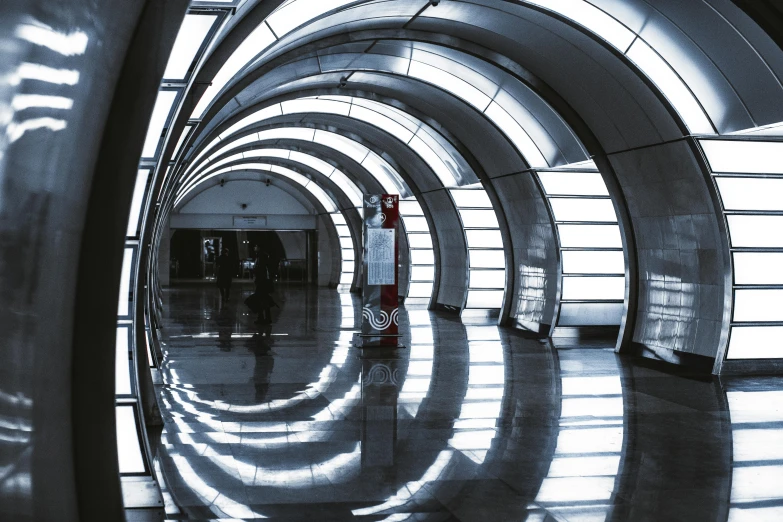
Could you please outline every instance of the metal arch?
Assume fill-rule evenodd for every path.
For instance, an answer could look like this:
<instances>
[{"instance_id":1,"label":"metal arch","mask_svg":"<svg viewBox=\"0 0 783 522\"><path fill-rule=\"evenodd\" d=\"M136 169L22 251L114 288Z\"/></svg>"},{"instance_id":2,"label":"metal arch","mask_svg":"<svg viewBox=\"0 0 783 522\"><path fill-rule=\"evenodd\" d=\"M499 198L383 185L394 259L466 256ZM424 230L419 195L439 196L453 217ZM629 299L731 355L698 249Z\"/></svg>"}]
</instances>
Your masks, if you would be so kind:
<instances>
[{"instance_id":1,"label":"metal arch","mask_svg":"<svg viewBox=\"0 0 783 522\"><path fill-rule=\"evenodd\" d=\"M709 119L719 119L728 107L729 119L739 127L718 121L725 133L754 125L750 110L759 113L758 99L754 99L746 83L736 81L737 76L744 73L724 59L739 47L749 57L756 72L768 79L775 79L774 69L780 62L767 56L775 51L759 43L758 31L752 34L753 39L740 40L742 31L737 28L736 13L713 1L702 0L689 7L701 9L700 14L713 16L720 34L710 36L709 46L705 44L707 36L688 30L688 15L693 15L693 8L689 11L678 10L676 5L658 6L649 1L631 3L639 11L613 9L611 5L586 5L610 19L646 45L665 62L674 75L682 79L683 87L692 94L694 102L703 108L711 104L709 111L702 110L702 114ZM515 16L532 27L557 35L561 35L563 26L575 30L603 47L615 49L608 36L570 20L567 10L549 9L527 2L506 0L498 3L457 1L453 3L458 14L440 18L437 9L425 11L421 17L409 20L404 29L427 28L442 33L454 32L449 26L469 22L466 11L472 9L471 15L476 15L479 9L485 9L488 19L495 14ZM276 47L283 51L313 36L313 31L298 30L298 42L283 42ZM658 33L646 31L639 27L641 17L660 27ZM351 14L378 25L369 8ZM332 35L340 29L334 29L346 17L336 12L332 17ZM668 42L678 48L684 59L675 59L667 49ZM578 39L575 33L562 39L573 45ZM264 57L275 55L275 47L264 53ZM494 26L478 23L484 30L492 30ZM323 35L323 26L330 21L325 19L318 28ZM744 32L750 32L753 28L744 23ZM627 59L623 59L629 67L637 67ZM709 85L721 85L710 90ZM781 86L778 79L776 83L779 91ZM496 33L502 38L501 30ZM688 72L697 69L699 73ZM757 50L753 43L762 49ZM624 54L625 48L618 52Z\"/></svg>"},{"instance_id":2,"label":"metal arch","mask_svg":"<svg viewBox=\"0 0 783 522\"><path fill-rule=\"evenodd\" d=\"M249 177L240 179L247 181L257 181L261 183L264 181L257 178L275 178L281 180L283 186L279 187L293 197L310 211L319 214L324 214L329 213L311 193L305 189L300 191L294 181L288 179L283 176L272 176L273 172L253 169L251 170L259 175L254 178ZM233 171L224 173L219 176L207 178L196 183L171 210L172 214L179 213L183 208L200 194L220 184L221 179L228 181L238 180L241 178L231 179ZM236 171L241 174L242 170Z\"/></svg>"},{"instance_id":3,"label":"metal arch","mask_svg":"<svg viewBox=\"0 0 783 522\"><path fill-rule=\"evenodd\" d=\"M513 262L513 243L505 213L506 209L503 205L499 205L499 201L494 194L494 189L490 187L490 192L494 201L496 210L500 209L499 222L501 226L501 233L504 240L504 246L506 262L505 265L509 268L515 266ZM511 312L511 301L514 295L516 270L506 270L506 292L504 302L503 311L500 318L501 322L506 322ZM227 123L222 123L211 129L211 134L214 135L221 129L225 128L228 124L236 121L239 117L257 109L263 103L261 101L240 113L231 116ZM483 178L489 187L493 186L491 179L488 176ZM208 141L204 137L201 141L201 147ZM416 82L416 80L410 79L406 81ZM468 111L475 112L475 109L471 108Z\"/></svg>"},{"instance_id":4,"label":"metal arch","mask_svg":"<svg viewBox=\"0 0 783 522\"><path fill-rule=\"evenodd\" d=\"M383 153L382 149L374 143L368 141L362 135L348 132L341 128L332 128L322 125L300 123L294 127L324 130L353 139L369 150L381 157L391 165L406 183L421 206L430 229L430 235L435 253L440 256L440 248L439 241L435 233L435 219L426 202L422 197L422 193L412 181L412 177L400 165L396 160ZM260 122L246 128L219 143L229 143L260 130L279 128L289 128L293 125L282 123L270 123ZM294 140L272 140L278 143L294 143L301 147L303 145L307 148L320 148L333 151L339 159L335 162L342 167L346 165L346 161L354 162L335 149L331 149L314 142L306 142ZM236 148L218 157L222 157L244 151L251 150L258 147L257 143ZM436 267L436 278L431 299L432 306L437 300L439 289L439 272ZM429 170L428 166L411 151L409 160L416 159L420 161L424 169ZM199 172L199 176L205 171L203 163L191 173ZM358 170L366 172L363 166L357 164ZM373 176L368 173L366 177L374 180ZM281 148L289 148L284 144ZM432 178L438 179L433 173ZM407 246L404 239L403 247ZM401 153L406 150L401 147Z\"/></svg>"},{"instance_id":5,"label":"metal arch","mask_svg":"<svg viewBox=\"0 0 783 522\"><path fill-rule=\"evenodd\" d=\"M337 46L349 43L368 42L383 40L407 41L427 43L462 52L487 63L497 65L501 70L505 70L533 89L545 82L535 82L537 76L511 58L486 47L480 43L454 36L407 29L390 28L384 29L377 27L371 30L352 30L348 41L343 34L320 38L304 44L300 42L299 46L276 56L273 52L265 62L258 62L244 71L243 75L227 87L221 95L215 98L212 105L202 116L202 121L208 121L216 117L221 109L231 99L241 93L257 79L297 59L313 58L324 48ZM687 130L674 109L645 76L636 71L641 82L647 81L647 85L663 104L682 134L687 134ZM626 67L636 68L624 57L618 57ZM526 74L520 74L523 70Z\"/></svg>"},{"instance_id":6,"label":"metal arch","mask_svg":"<svg viewBox=\"0 0 783 522\"><path fill-rule=\"evenodd\" d=\"M510 282L506 285L508 289L512 289L514 288L514 284ZM506 237L506 241L505 244L507 248L509 244L508 237L508 233L504 236ZM507 293L507 304L511 298L511 292ZM506 262L507 266L511 266L513 264ZM507 275L512 275L510 271L509 271ZM503 226L505 227L503 228L507 230L507 227Z\"/></svg>"},{"instance_id":7,"label":"metal arch","mask_svg":"<svg viewBox=\"0 0 783 522\"><path fill-rule=\"evenodd\" d=\"M501 233L504 240L504 247L506 262L505 264L508 268L514 266L513 259L513 242L511 239L511 235L505 215L505 206L498 206L497 196L492 195L495 202L495 208L504 210L500 214L498 222L501 226ZM506 322L511 312L511 303L514 293L513 291L516 287L515 282L516 270L506 270L506 287L507 291L505 295L503 311L500 320ZM225 123L212 129L213 136L220 129L224 128ZM259 105L255 105L249 109L242 111L242 115L256 109ZM488 186L492 186L491 178L487 177L482 179L484 179ZM201 147L206 143L206 138L201 140ZM236 117L232 116L229 122L235 121ZM490 192L494 194L494 189L490 188ZM472 108L468 110L475 111ZM458 101L457 103L463 103Z\"/></svg>"},{"instance_id":8,"label":"metal arch","mask_svg":"<svg viewBox=\"0 0 783 522\"><path fill-rule=\"evenodd\" d=\"M615 177L614 172L608 161L601 162L602 168L600 169L612 196L613 203L618 215L624 246L633 245L633 248L626 248L626 264L627 262L625 312L617 345L618 350L625 347L631 341L635 324L635 312L633 304L637 301L638 290L635 240L632 229L629 215L625 203L625 198ZM585 124L582 132L593 138L594 146L603 152L595 136L591 134ZM508 285L511 289L514 285ZM602 157L606 154L602 153Z\"/></svg>"},{"instance_id":9,"label":"metal arch","mask_svg":"<svg viewBox=\"0 0 783 522\"><path fill-rule=\"evenodd\" d=\"M546 97L537 92L537 87L544 84L540 80L536 82L533 75L507 58L477 44L454 37L446 37L437 34L417 31L404 31L375 29L371 31L357 31L351 33L351 43L364 43L370 45L378 41L419 43L437 46L442 53L459 52L467 58L476 58L490 70L476 71L489 77L495 74L507 74L520 82L521 86L540 97L551 108ZM294 64L314 60L318 57L317 53L329 48L333 51L346 44L343 38L336 36L321 39L306 45L304 49L298 48L278 57L249 69L216 99L211 108L202 116L200 133L210 129L211 121L224 117L223 108L236 96L247 92L248 88L257 80L281 67L290 67ZM567 124L560 129L569 134L573 146L581 148L583 157L587 155L579 141L569 130ZM353 71L362 72L366 69L346 69L341 73L334 71L326 73L318 66L317 74L335 74L345 76ZM564 121L553 109L550 119L554 121ZM297 74L302 77L305 68L297 67ZM243 100L243 106L256 100ZM498 73L491 73L492 67ZM395 74L390 71L385 71L389 74Z\"/></svg>"},{"instance_id":10,"label":"metal arch","mask_svg":"<svg viewBox=\"0 0 783 522\"><path fill-rule=\"evenodd\" d=\"M323 145L312 142L297 142L289 140L283 143L279 143L276 147L304 153L322 160L337 167L362 189L371 192L383 192L382 186L364 167L338 152ZM258 149L258 144L238 148L227 154ZM358 274L355 274L353 288L359 288ZM403 248L407 248L407 239L401 235ZM356 259L360 258L360 249L357 245L355 252Z\"/></svg>"}]
</instances>

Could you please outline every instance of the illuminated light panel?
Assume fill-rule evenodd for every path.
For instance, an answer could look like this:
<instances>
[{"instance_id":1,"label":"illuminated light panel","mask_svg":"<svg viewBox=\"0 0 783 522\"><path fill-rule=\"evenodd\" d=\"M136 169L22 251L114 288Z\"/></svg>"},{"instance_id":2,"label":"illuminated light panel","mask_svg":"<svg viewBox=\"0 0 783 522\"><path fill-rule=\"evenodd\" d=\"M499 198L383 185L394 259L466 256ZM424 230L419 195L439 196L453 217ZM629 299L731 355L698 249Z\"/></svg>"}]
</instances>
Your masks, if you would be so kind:
<instances>
[{"instance_id":1,"label":"illuminated light panel","mask_svg":"<svg viewBox=\"0 0 783 522\"><path fill-rule=\"evenodd\" d=\"M783 216L776 215L772 216L756 215L727 215L727 219L732 247L737 248L783 248Z\"/></svg>"},{"instance_id":2,"label":"illuminated light panel","mask_svg":"<svg viewBox=\"0 0 783 522\"><path fill-rule=\"evenodd\" d=\"M733 255L734 274L735 284L740 285L759 285L763 284L772 285L783 285L783 253L769 252L735 252Z\"/></svg>"},{"instance_id":3,"label":"illuminated light panel","mask_svg":"<svg viewBox=\"0 0 783 522\"><path fill-rule=\"evenodd\" d=\"M543 172L539 171L538 176L541 181L547 195L570 195L593 196L610 196L600 173L596 172Z\"/></svg>"},{"instance_id":4,"label":"illuminated light panel","mask_svg":"<svg viewBox=\"0 0 783 522\"><path fill-rule=\"evenodd\" d=\"M171 52L163 78L169 80L184 80L187 76L191 66L215 22L219 18L215 15L203 14L186 14Z\"/></svg>"},{"instance_id":5,"label":"illuminated light panel","mask_svg":"<svg viewBox=\"0 0 783 522\"><path fill-rule=\"evenodd\" d=\"M706 156L713 173L758 174L783 174L783 164L780 160L783 155L783 142L740 141L726 140L708 140L699 140L700 145Z\"/></svg>"},{"instance_id":6,"label":"illuminated light panel","mask_svg":"<svg viewBox=\"0 0 783 522\"><path fill-rule=\"evenodd\" d=\"M137 424L135 407L130 405L119 405L115 407L116 419L116 434L117 440L119 469L121 474L126 474L143 473L146 471L139 438L136 425Z\"/></svg>"},{"instance_id":7,"label":"illuminated light panel","mask_svg":"<svg viewBox=\"0 0 783 522\"><path fill-rule=\"evenodd\" d=\"M783 284L782 253L763 250L783 247L783 216L772 214L783 211L780 199L783 195L783 179L769 176L783 173L779 158L783 148L783 142L742 141L732 140L706 140L698 140L714 176L727 222L732 249L743 248L749 251L732 252L734 285L732 308L732 323L726 359L768 359L783 358L783 347L778 336L781 331L778 323L783 323L783 314L780 310L783 303L783 290L774 286ZM746 288L741 285L753 285L755 288ZM741 177L730 174L746 174Z\"/></svg>"},{"instance_id":8,"label":"illuminated light panel","mask_svg":"<svg viewBox=\"0 0 783 522\"><path fill-rule=\"evenodd\" d=\"M467 244L469 248L485 248L502 249L503 247L502 237L499 230L466 230L465 232Z\"/></svg>"},{"instance_id":9,"label":"illuminated light panel","mask_svg":"<svg viewBox=\"0 0 783 522\"><path fill-rule=\"evenodd\" d=\"M297 0L292 2L284 3L268 17L266 21L272 29L279 39L296 28L309 22L329 12L356 1L354 0Z\"/></svg>"},{"instance_id":10,"label":"illuminated light panel","mask_svg":"<svg viewBox=\"0 0 783 522\"><path fill-rule=\"evenodd\" d=\"M611 199L588 199L566 198L550 198L550 201L556 221L577 222L612 222L616 223L617 219Z\"/></svg>"},{"instance_id":11,"label":"illuminated light panel","mask_svg":"<svg viewBox=\"0 0 783 522\"><path fill-rule=\"evenodd\" d=\"M562 299L567 300L623 300L625 293L625 281L624 277L589 277L567 276L563 278L563 284Z\"/></svg>"},{"instance_id":12,"label":"illuminated light panel","mask_svg":"<svg viewBox=\"0 0 783 522\"><path fill-rule=\"evenodd\" d=\"M471 268L490 268L505 269L505 255L503 250L469 250L469 264Z\"/></svg>"},{"instance_id":13,"label":"illuminated light panel","mask_svg":"<svg viewBox=\"0 0 783 522\"><path fill-rule=\"evenodd\" d=\"M773 211L783 211L783 178L746 178L716 177L715 180L719 188L724 208L728 210Z\"/></svg>"},{"instance_id":14,"label":"illuminated light panel","mask_svg":"<svg viewBox=\"0 0 783 522\"><path fill-rule=\"evenodd\" d=\"M120 288L118 308L118 316L122 317L126 317L130 315L130 307L129 297L131 289L134 248L125 248L121 272Z\"/></svg>"},{"instance_id":15,"label":"illuminated light panel","mask_svg":"<svg viewBox=\"0 0 783 522\"><path fill-rule=\"evenodd\" d=\"M625 263L623 251L562 251L562 257L563 273L572 274L625 274Z\"/></svg>"},{"instance_id":16,"label":"illuminated light panel","mask_svg":"<svg viewBox=\"0 0 783 522\"><path fill-rule=\"evenodd\" d=\"M624 53L638 35L611 16L587 2L570 0L523 0L527 3L538 5L563 15L605 39L608 43Z\"/></svg>"},{"instance_id":17,"label":"illuminated light panel","mask_svg":"<svg viewBox=\"0 0 783 522\"><path fill-rule=\"evenodd\" d=\"M149 158L154 158L157 154L159 144L162 139L162 134L171 113L179 92L175 90L160 90L154 106L142 152L142 157Z\"/></svg>"},{"instance_id":18,"label":"illuminated light panel","mask_svg":"<svg viewBox=\"0 0 783 522\"><path fill-rule=\"evenodd\" d=\"M132 395L129 353L130 348L129 343L129 326L118 326L116 333L115 376L115 391L116 395Z\"/></svg>"},{"instance_id":19,"label":"illuminated light panel","mask_svg":"<svg viewBox=\"0 0 783 522\"><path fill-rule=\"evenodd\" d=\"M783 322L783 289L735 289L734 298L733 320L736 322Z\"/></svg>"},{"instance_id":20,"label":"illuminated light panel","mask_svg":"<svg viewBox=\"0 0 783 522\"><path fill-rule=\"evenodd\" d=\"M174 150L172 154L172 158L176 158L189 135L194 125L189 124L185 126L185 127L180 135Z\"/></svg>"},{"instance_id":21,"label":"illuminated light panel","mask_svg":"<svg viewBox=\"0 0 783 522\"><path fill-rule=\"evenodd\" d=\"M137 177L132 199L128 225L126 235L130 237L138 236L139 231L139 227L141 223L141 213L147 185L150 175L150 169L138 169Z\"/></svg>"},{"instance_id":22,"label":"illuminated light panel","mask_svg":"<svg viewBox=\"0 0 783 522\"><path fill-rule=\"evenodd\" d=\"M242 42L227 60L212 80L210 85L199 100L190 119L201 119L207 108L219 93L251 59L277 40L266 24L262 23Z\"/></svg>"},{"instance_id":23,"label":"illuminated light panel","mask_svg":"<svg viewBox=\"0 0 783 522\"><path fill-rule=\"evenodd\" d=\"M434 85L462 99L482 112L486 110L492 101L490 97L470 83L459 77L444 70L416 60L411 60L408 72L408 76L419 79L423 81Z\"/></svg>"},{"instance_id":24,"label":"illuminated light panel","mask_svg":"<svg viewBox=\"0 0 783 522\"><path fill-rule=\"evenodd\" d=\"M469 274L469 288L484 288L503 289L505 286L506 279L504 270L471 270Z\"/></svg>"}]
</instances>

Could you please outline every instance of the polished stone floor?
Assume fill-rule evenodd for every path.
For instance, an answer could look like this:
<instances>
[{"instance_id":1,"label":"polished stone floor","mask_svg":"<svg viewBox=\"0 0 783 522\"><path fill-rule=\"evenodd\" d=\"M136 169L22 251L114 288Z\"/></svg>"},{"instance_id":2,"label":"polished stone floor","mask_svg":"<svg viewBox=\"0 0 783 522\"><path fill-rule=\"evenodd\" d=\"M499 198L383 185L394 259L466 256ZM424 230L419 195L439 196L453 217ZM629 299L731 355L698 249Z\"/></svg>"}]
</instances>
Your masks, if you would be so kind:
<instances>
[{"instance_id":1,"label":"polished stone floor","mask_svg":"<svg viewBox=\"0 0 783 522\"><path fill-rule=\"evenodd\" d=\"M252 288L235 286L233 300L222 306L214 286L194 285L166 290L162 381L158 391L166 427L155 441L155 466L162 480L169 520L258 519L316 521L364 520L369 521L783 521L783 381L779 378L720 380L620 356L607 347L555 349L549 341L525 338L520 332L490 325L465 325L455 316L415 309L400 315L406 349L395 353L359 353L350 343L359 318L357 297L333 290L298 287L281 288L271 327L257 327L241 301Z\"/></svg>"}]
</instances>

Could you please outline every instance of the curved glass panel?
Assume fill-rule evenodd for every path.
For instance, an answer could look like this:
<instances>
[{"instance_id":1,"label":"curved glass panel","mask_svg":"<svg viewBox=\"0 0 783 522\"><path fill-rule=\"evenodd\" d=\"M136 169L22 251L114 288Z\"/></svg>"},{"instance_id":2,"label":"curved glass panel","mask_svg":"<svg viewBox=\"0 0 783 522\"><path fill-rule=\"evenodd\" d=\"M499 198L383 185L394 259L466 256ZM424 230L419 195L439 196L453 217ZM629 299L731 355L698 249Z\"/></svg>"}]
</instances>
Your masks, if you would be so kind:
<instances>
[{"instance_id":1,"label":"curved glass panel","mask_svg":"<svg viewBox=\"0 0 783 522\"><path fill-rule=\"evenodd\" d=\"M448 187L478 181L471 168L449 143L443 139L428 125L396 108L371 100L341 96L302 97L268 107L242 119L219 135L222 140L250 125L260 122L267 118L294 113L319 113L346 116L362 121L388 132L411 147L428 165L444 185ZM358 151L353 151L349 145L345 151L353 152L352 159L361 163ZM212 149L217 145L219 140L214 140L204 150ZM196 163L202 156L203 152L192 162ZM325 139L333 141L328 135Z\"/></svg>"},{"instance_id":2,"label":"curved glass panel","mask_svg":"<svg viewBox=\"0 0 783 522\"><path fill-rule=\"evenodd\" d=\"M416 304L428 305L434 289L435 262L432 236L422 208L416 198L411 198L399 201L399 211L408 242L410 255L409 266L410 274L406 305L411 306Z\"/></svg>"},{"instance_id":3,"label":"curved glass panel","mask_svg":"<svg viewBox=\"0 0 783 522\"><path fill-rule=\"evenodd\" d=\"M735 284L740 285L758 285L762 284L775 285L783 285L783 252L734 252L733 257L734 279Z\"/></svg>"},{"instance_id":4,"label":"curved glass panel","mask_svg":"<svg viewBox=\"0 0 783 522\"><path fill-rule=\"evenodd\" d=\"M199 100L190 119L200 119L203 115L207 108L218 94L254 56L277 40L267 24L263 23L250 33L225 62L221 68L212 80L209 86Z\"/></svg>"},{"instance_id":5,"label":"curved glass panel","mask_svg":"<svg viewBox=\"0 0 783 522\"><path fill-rule=\"evenodd\" d=\"M167 89L160 90L154 106L149 126L143 147L142 154L142 158L156 158L158 154L163 132L169 121L172 115L175 103L180 93L180 90Z\"/></svg>"},{"instance_id":6,"label":"curved glass panel","mask_svg":"<svg viewBox=\"0 0 783 522\"><path fill-rule=\"evenodd\" d=\"M186 14L171 52L163 78L167 80L185 80L199 51L203 46L207 37L219 16L203 13Z\"/></svg>"},{"instance_id":7,"label":"curved glass panel","mask_svg":"<svg viewBox=\"0 0 783 522\"><path fill-rule=\"evenodd\" d=\"M142 454L142 449L139 437L137 431L137 413L134 405L117 405L115 410L116 414L116 432L118 448L118 453L119 469L121 474L141 474L146 472L145 461Z\"/></svg>"},{"instance_id":8,"label":"curved glass panel","mask_svg":"<svg viewBox=\"0 0 783 522\"><path fill-rule=\"evenodd\" d=\"M588 170L590 164L578 165L579 170L574 170L577 165L565 166L556 171L537 171L536 176L551 206L557 226L561 265L561 296L560 309L556 322L557 327L617 326L622 323L624 309L625 287L625 259L618 220L606 186L600 172ZM621 277L576 277L581 276L605 276L610 275ZM606 301L621 301L610 304Z\"/></svg>"},{"instance_id":9,"label":"curved glass panel","mask_svg":"<svg viewBox=\"0 0 783 522\"><path fill-rule=\"evenodd\" d=\"M780 155L783 151L783 141L761 141L704 139L698 141L712 171L727 223L732 252L733 286L732 320L727 352L725 356L726 360L783 358L783 345L778 337L783 327L783 288L783 267L780 263L783 257L783 215L780 200L783 195L783 182Z\"/></svg>"},{"instance_id":10,"label":"curved glass panel","mask_svg":"<svg viewBox=\"0 0 783 522\"><path fill-rule=\"evenodd\" d=\"M462 223L468 248L468 287L464 309L473 310L486 310L493 314L502 308L504 300L506 281L506 258L498 221L490 199L483 187L479 184L469 187L448 190L456 207Z\"/></svg>"},{"instance_id":11,"label":"curved glass panel","mask_svg":"<svg viewBox=\"0 0 783 522\"><path fill-rule=\"evenodd\" d=\"M715 180L718 186L724 208L728 210L773 211L783 211L783 178L716 177Z\"/></svg>"}]
</instances>

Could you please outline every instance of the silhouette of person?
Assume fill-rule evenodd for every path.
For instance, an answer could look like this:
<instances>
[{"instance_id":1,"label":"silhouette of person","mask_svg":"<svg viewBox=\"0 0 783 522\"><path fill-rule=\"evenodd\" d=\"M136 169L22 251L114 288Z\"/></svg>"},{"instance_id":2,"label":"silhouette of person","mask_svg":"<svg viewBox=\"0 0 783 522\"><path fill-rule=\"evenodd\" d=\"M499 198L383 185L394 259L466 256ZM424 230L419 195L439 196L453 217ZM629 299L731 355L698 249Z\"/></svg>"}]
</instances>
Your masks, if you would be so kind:
<instances>
[{"instance_id":1,"label":"silhouette of person","mask_svg":"<svg viewBox=\"0 0 783 522\"><path fill-rule=\"evenodd\" d=\"M276 304L270 294L274 290L269 268L269 257L267 253L262 251L260 247L256 244L255 249L256 257L254 271L254 276L256 299L256 305L258 309L258 316L255 324L271 324L271 306Z\"/></svg>"},{"instance_id":2,"label":"silhouette of person","mask_svg":"<svg viewBox=\"0 0 783 522\"><path fill-rule=\"evenodd\" d=\"M255 365L253 378L255 389L255 399L257 403L263 402L267 397L270 385L270 379L275 363L271 346L273 343L271 336L271 326L266 326L250 340L249 348L255 357Z\"/></svg>"},{"instance_id":3,"label":"silhouette of person","mask_svg":"<svg viewBox=\"0 0 783 522\"><path fill-rule=\"evenodd\" d=\"M228 248L224 248L221 255L217 259L216 263L217 267L217 285L220 292L222 302L228 302L230 298L230 293L232 281L234 273L234 267L229 254L230 253Z\"/></svg>"}]
</instances>

